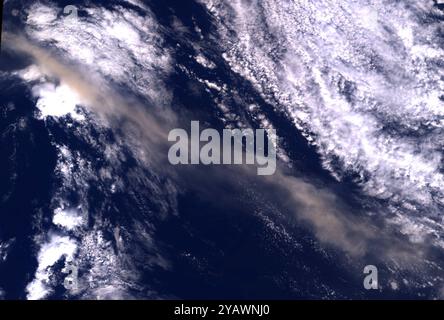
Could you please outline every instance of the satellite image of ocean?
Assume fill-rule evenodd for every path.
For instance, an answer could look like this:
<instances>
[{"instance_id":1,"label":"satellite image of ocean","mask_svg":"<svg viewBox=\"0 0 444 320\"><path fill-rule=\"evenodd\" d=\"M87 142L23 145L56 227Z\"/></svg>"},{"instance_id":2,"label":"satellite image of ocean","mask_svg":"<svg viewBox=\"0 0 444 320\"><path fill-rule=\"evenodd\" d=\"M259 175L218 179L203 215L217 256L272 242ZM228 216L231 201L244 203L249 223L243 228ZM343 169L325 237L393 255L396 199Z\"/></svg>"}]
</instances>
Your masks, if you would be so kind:
<instances>
[{"instance_id":1,"label":"satellite image of ocean","mask_svg":"<svg viewBox=\"0 0 444 320\"><path fill-rule=\"evenodd\" d=\"M4 0L0 63L0 300L217 299L323 299L444 299L444 0L110 0L104 1ZM192 133L197 122L200 132L217 133L263 129L276 151L272 174L259 175L260 157L256 163L204 163L202 156L193 162L193 142L202 148L206 140L191 141L191 162L171 162L172 132ZM214 149L212 155L218 157L227 151ZM176 145L188 151L188 142ZM247 150L247 138L239 145Z\"/></svg>"}]
</instances>

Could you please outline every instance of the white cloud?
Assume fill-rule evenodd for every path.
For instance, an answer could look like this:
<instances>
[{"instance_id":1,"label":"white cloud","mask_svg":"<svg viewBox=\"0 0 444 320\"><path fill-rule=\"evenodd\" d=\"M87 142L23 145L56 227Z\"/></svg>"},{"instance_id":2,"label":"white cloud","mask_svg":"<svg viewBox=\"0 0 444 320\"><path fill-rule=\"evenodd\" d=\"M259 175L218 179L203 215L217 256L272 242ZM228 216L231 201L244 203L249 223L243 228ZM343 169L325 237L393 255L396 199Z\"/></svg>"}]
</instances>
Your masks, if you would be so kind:
<instances>
[{"instance_id":1,"label":"white cloud","mask_svg":"<svg viewBox=\"0 0 444 320\"><path fill-rule=\"evenodd\" d=\"M54 211L53 222L53 223L68 230L73 230L82 225L84 221L83 222L83 218L81 214L75 210L71 209L66 209L58 208Z\"/></svg>"},{"instance_id":2,"label":"white cloud","mask_svg":"<svg viewBox=\"0 0 444 320\"><path fill-rule=\"evenodd\" d=\"M159 106L167 105L169 97L168 91L164 89L161 79L163 72L168 72L171 66L171 56L163 44L163 40L159 32L159 27L153 15L145 8L147 14L143 17L134 11L120 7L110 10L100 7L87 7L83 8L88 14L87 18L80 17L76 19L71 19L68 24L63 17L56 19L45 18L37 19L41 15L49 17L60 11L61 8L41 3L37 3L29 8L26 31L31 38L38 42L54 47L63 52L66 59L73 60L99 73L106 78L128 86L136 92L155 100Z\"/></svg>"},{"instance_id":3,"label":"white cloud","mask_svg":"<svg viewBox=\"0 0 444 320\"><path fill-rule=\"evenodd\" d=\"M343 2L325 0L313 1L269 1L255 2L202 0L218 23L220 35L227 45L223 57L233 70L249 80L263 97L275 106L276 110L285 112L294 124L319 151L324 167L339 179L345 174L354 174L363 191L376 198L389 200L392 205L387 211L403 215L406 219L394 219L404 225L403 232L414 233L414 239L424 239L417 234L426 232L425 221L416 218L417 213L439 218L444 200L444 176L442 172L443 129L444 103L440 98L444 88L444 76L437 63L444 59L444 50L439 45L440 22L425 23L417 18L417 13L424 15L432 10L431 2L406 1L396 2L383 0ZM409 222L423 227L408 227ZM443 15L437 9L434 14Z\"/></svg>"},{"instance_id":4,"label":"white cloud","mask_svg":"<svg viewBox=\"0 0 444 320\"><path fill-rule=\"evenodd\" d=\"M213 69L216 67L216 64L208 59L203 55L202 54L198 54L195 59L196 59L196 63L197 62L206 68Z\"/></svg>"},{"instance_id":5,"label":"white cloud","mask_svg":"<svg viewBox=\"0 0 444 320\"><path fill-rule=\"evenodd\" d=\"M11 246L14 241L14 239L12 239L6 242L0 242L0 263L6 261L8 256L9 250Z\"/></svg>"},{"instance_id":6,"label":"white cloud","mask_svg":"<svg viewBox=\"0 0 444 320\"><path fill-rule=\"evenodd\" d=\"M30 53L38 65L22 71L19 76L31 84L41 118L52 117L56 119L69 115L78 121L86 120L83 114L85 108L88 112L103 111L129 117L145 131L161 133L151 122L143 121L149 118L144 104L138 114L135 110L141 105L129 105L127 97L114 92L115 88L124 85L139 95L143 95L157 107L167 106L170 96L161 79L171 66L171 58L159 32L157 23L149 11L143 16L135 12L118 6L113 10L92 6L85 8L88 16L68 21L62 16L55 19L48 18L62 10L48 2L38 2L30 7L25 33L30 41L24 40L20 49ZM52 205L58 209L54 211L53 222L60 232L69 231L75 239L62 235L51 235L48 241L42 244L38 256L39 265L34 278L27 286L28 299L45 299L51 294L54 284L54 264L65 256L68 260L76 256L76 264L85 267L80 283L80 294L88 298L129 297L128 288L137 286L135 282L139 275L138 271L132 264L132 257L126 257L124 237L118 236L119 252L116 253L111 241L105 239L100 230L110 228L110 224L105 217L106 212L98 212L93 230L78 227L87 221L83 213L88 212L88 193L90 184L94 181L97 187L108 193L110 183L119 188L124 183L116 179L120 162L125 156L121 149L127 150L132 136L125 136L125 142L116 134L117 143L109 144L105 137L109 132L99 121L87 119L81 126L72 127L72 132L76 137L103 152L103 158L108 163L98 170L83 153L61 144L55 139L54 144L58 150L58 160L56 168L56 177L61 182L53 196ZM146 180L150 186L156 187L156 198L165 197L155 183L140 174L140 179ZM80 203L73 206L66 198L74 192L78 196ZM134 152L145 152L147 141L136 140L140 147ZM101 137L92 136L90 130L92 126ZM39 19L40 12L48 17ZM53 78L57 78L60 83L53 83ZM155 259L164 263L160 256ZM76 206L76 210L65 209Z\"/></svg>"},{"instance_id":7,"label":"white cloud","mask_svg":"<svg viewBox=\"0 0 444 320\"><path fill-rule=\"evenodd\" d=\"M76 107L82 104L81 100L77 93L68 86L62 83L61 85L57 86L52 83L45 83L34 86L32 90L34 95L38 98L36 105L40 112L39 117L44 119L50 116L57 118L62 116L71 115L72 118L80 122L86 118L82 115Z\"/></svg>"},{"instance_id":8,"label":"white cloud","mask_svg":"<svg viewBox=\"0 0 444 320\"><path fill-rule=\"evenodd\" d=\"M18 71L14 73L24 80L24 81L28 82L40 80L44 80L44 76L39 67L35 65L32 65L22 70Z\"/></svg>"},{"instance_id":9,"label":"white cloud","mask_svg":"<svg viewBox=\"0 0 444 320\"><path fill-rule=\"evenodd\" d=\"M49 240L41 246L38 256L38 267L33 280L26 286L27 295L27 299L32 300L37 300L46 298L52 291L50 283L50 278L52 274L51 268L56 262L65 257L67 261L73 261L77 249L77 245L74 240L66 236L63 236L52 234Z\"/></svg>"},{"instance_id":10,"label":"white cloud","mask_svg":"<svg viewBox=\"0 0 444 320\"><path fill-rule=\"evenodd\" d=\"M55 8L44 6L40 4L34 4L28 11L28 13L27 22L34 25L45 25L54 22L57 18L57 10L55 10Z\"/></svg>"}]
</instances>

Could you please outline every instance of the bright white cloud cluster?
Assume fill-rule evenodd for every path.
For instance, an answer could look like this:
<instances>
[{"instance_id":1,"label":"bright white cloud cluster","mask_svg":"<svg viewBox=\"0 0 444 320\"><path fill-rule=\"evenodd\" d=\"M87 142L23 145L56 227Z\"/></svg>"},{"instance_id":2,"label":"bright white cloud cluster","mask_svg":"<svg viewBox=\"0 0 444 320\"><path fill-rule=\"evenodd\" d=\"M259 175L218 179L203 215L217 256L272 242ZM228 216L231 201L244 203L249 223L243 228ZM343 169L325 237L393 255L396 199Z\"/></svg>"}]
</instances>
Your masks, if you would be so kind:
<instances>
[{"instance_id":1,"label":"bright white cloud cluster","mask_svg":"<svg viewBox=\"0 0 444 320\"><path fill-rule=\"evenodd\" d=\"M127 86L139 94L143 94L162 106L168 102L169 96L162 83L161 78L169 70L171 62L170 55L159 33L159 26L150 12L145 7L146 15L142 16L135 11L118 6L111 10L100 7L90 6L82 9L86 11L88 17L79 17L75 19L68 19L61 15L56 16L62 9L56 6L51 6L41 3L36 3L28 9L27 27L26 31L34 40L45 45L49 45L62 52L65 59L73 60L88 68L87 70L97 72L109 80Z\"/></svg>"},{"instance_id":2,"label":"bright white cloud cluster","mask_svg":"<svg viewBox=\"0 0 444 320\"><path fill-rule=\"evenodd\" d=\"M57 86L52 83L45 83L34 87L33 88L33 93L38 99L36 105L40 112L39 117L44 119L50 116L57 118L62 116L71 115L72 118L78 121L83 121L85 118L76 107L82 104L80 97L68 86L64 84Z\"/></svg>"},{"instance_id":3,"label":"bright white cloud cluster","mask_svg":"<svg viewBox=\"0 0 444 320\"><path fill-rule=\"evenodd\" d=\"M16 76L17 75L25 81L28 82L39 81L43 82L44 78L43 74L39 68L39 67L35 65L32 65L22 70L15 72Z\"/></svg>"},{"instance_id":4,"label":"bright white cloud cluster","mask_svg":"<svg viewBox=\"0 0 444 320\"><path fill-rule=\"evenodd\" d=\"M52 292L51 279L53 272L51 268L57 262L64 257L68 261L72 261L77 249L77 245L74 240L66 236L62 236L53 234L48 241L41 246L38 256L38 267L34 279L28 285L26 289L27 291L27 299L32 300L44 299L46 297Z\"/></svg>"},{"instance_id":5,"label":"bright white cloud cluster","mask_svg":"<svg viewBox=\"0 0 444 320\"><path fill-rule=\"evenodd\" d=\"M40 68L34 64L24 69L14 73L16 75L32 86L32 94L37 100L36 106L38 110L38 118L45 119L48 117L58 118L70 115L74 120L79 121L85 120L82 109L85 104L77 93L64 83L57 84L46 77Z\"/></svg>"},{"instance_id":6,"label":"bright white cloud cluster","mask_svg":"<svg viewBox=\"0 0 444 320\"><path fill-rule=\"evenodd\" d=\"M59 208L55 210L53 218L53 223L68 230L73 230L82 225L84 221L83 222L83 218L81 214L75 210L68 210Z\"/></svg>"},{"instance_id":7,"label":"bright white cloud cluster","mask_svg":"<svg viewBox=\"0 0 444 320\"><path fill-rule=\"evenodd\" d=\"M38 116L43 119L50 117L57 119L69 116L81 124L74 126L68 122L68 133L95 149L104 163L102 168L95 168L92 161L78 150L73 150L67 145L53 141L59 155L54 176L59 183L52 199L53 212L51 229L59 232L43 243L39 240L38 268L33 279L27 286L28 299L41 299L50 296L55 285L53 267L61 258L74 259L77 266L84 267L81 283L80 294L88 298L105 298L128 297L132 279L138 278L138 270L132 268L130 259L124 255L125 243L123 237L118 236L119 252L115 251L111 240L106 240L100 230L112 228L106 217L106 212L100 212L92 219L96 224L90 228L83 228L89 220L88 197L91 183L104 192L115 192L122 187L122 181L116 181L115 170L119 170L120 163L125 156L122 151L124 142L109 143L101 134L108 129L96 120L86 119L87 112L94 112L94 108L88 109L88 104L98 101L82 101L82 95L72 82L52 78L53 74L34 65L15 73L31 86L33 95L37 102ZM74 19L64 17L60 8L50 2L36 2L27 9L26 27L24 31L34 44L48 51L61 65L65 63L89 79L100 79L108 90L128 89L152 102L155 107L168 106L170 97L161 80L171 68L171 56L160 34L159 26L150 11L141 2L134 0L131 4L143 10L145 14L119 5L111 9L91 4L87 7L80 8L86 14ZM73 193L77 194L79 203L73 204L67 200ZM153 189L156 183L146 179ZM91 134L92 127L95 133L99 132L99 137ZM165 194L156 195L152 201ZM49 231L42 230L43 237ZM103 86L97 84L98 92ZM141 231L137 236L144 236Z\"/></svg>"},{"instance_id":8,"label":"bright white cloud cluster","mask_svg":"<svg viewBox=\"0 0 444 320\"><path fill-rule=\"evenodd\" d=\"M198 54L195 58L198 63L206 68L213 69L216 67L216 64L210 60L206 58L203 54Z\"/></svg>"}]
</instances>

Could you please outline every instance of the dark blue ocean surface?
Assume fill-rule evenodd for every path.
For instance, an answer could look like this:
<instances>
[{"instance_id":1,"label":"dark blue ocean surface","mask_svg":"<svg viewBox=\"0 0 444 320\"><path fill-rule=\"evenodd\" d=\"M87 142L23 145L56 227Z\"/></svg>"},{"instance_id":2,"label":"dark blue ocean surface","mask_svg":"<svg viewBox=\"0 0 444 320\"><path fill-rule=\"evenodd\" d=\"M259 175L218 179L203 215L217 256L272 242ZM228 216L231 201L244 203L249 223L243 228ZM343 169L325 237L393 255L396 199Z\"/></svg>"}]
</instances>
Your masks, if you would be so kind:
<instances>
[{"instance_id":1,"label":"dark blue ocean surface","mask_svg":"<svg viewBox=\"0 0 444 320\"><path fill-rule=\"evenodd\" d=\"M296 6L284 1L258 3L214 1L5 1L2 50L0 58L0 299L345 299L442 298L443 278L441 175L442 171L442 101L433 100L443 79L437 76L443 65L435 65L443 53L443 45L427 43L427 36L443 40L433 27L443 20L439 6L422 7L409 0L403 16L396 1L380 1L397 14L393 23L380 7L360 1L343 5L352 11L334 17L334 1L324 1L320 8L311 1ZM157 126L190 129L190 120L200 121L202 128L275 128L278 136L278 172L270 178L252 175L229 166L172 166L166 159L168 141L159 141ZM365 265L378 267L378 290L367 290L363 286ZM417 73L424 76L416 83L407 66L400 70L390 48L411 62ZM77 269L76 287L66 287L64 269L69 261ZM69 5L77 7L77 16L69 22L62 10ZM415 86L414 97L385 97ZM422 23L431 34L408 33ZM143 113L155 117L156 123L144 120ZM366 82L371 79L379 81L376 90ZM366 24L351 13L361 11ZM403 24L404 33L395 28Z\"/></svg>"}]
</instances>

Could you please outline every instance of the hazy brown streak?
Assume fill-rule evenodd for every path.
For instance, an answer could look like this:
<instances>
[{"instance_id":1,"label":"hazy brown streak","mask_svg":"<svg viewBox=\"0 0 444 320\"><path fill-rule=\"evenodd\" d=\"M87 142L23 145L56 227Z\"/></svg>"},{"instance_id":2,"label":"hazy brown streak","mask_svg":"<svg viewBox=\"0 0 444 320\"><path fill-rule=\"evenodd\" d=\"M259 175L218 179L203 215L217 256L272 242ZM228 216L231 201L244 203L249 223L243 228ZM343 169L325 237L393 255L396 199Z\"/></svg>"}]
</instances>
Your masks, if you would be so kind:
<instances>
[{"instance_id":1,"label":"hazy brown streak","mask_svg":"<svg viewBox=\"0 0 444 320\"><path fill-rule=\"evenodd\" d=\"M405 261L415 261L424 257L424 252L401 242L389 233L379 230L368 224L369 220L347 215L343 212L345 206L341 205L341 201L328 189L320 189L301 179L286 175L279 166L274 176L256 177L256 167L242 165L223 167L223 173L219 172L208 175L207 171L201 172L198 167L177 168L168 171L173 175L173 179L186 180L186 185L196 188L204 193L214 189L215 181L226 181L226 185L231 185L239 179L247 181L260 179L263 188L257 191L268 197L271 190L279 194L278 199L270 199L280 202L280 208L288 214L295 214L297 218L308 223L319 240L339 248L352 256L361 257L366 254L371 246L376 246L381 249L381 259L397 259ZM126 119L137 127L137 132L130 132L140 135L144 149L150 153L149 160L166 161L169 128L173 128L174 118L167 126L163 125L162 120L151 114L144 106L137 103L128 104L127 100L114 92L98 77L91 75L86 78L78 70L66 65L45 50L27 40L25 37L4 33L3 37L4 45L13 50L23 52L31 56L39 66L43 70L49 75L58 78L78 93L87 103L87 107L97 114L113 119Z\"/></svg>"},{"instance_id":2,"label":"hazy brown streak","mask_svg":"<svg viewBox=\"0 0 444 320\"><path fill-rule=\"evenodd\" d=\"M86 107L96 114L104 116L109 120L128 120L131 124L136 125L138 130L131 130L131 133L139 135L145 140L139 143L146 143L152 157L155 152L152 148L161 147L165 147L167 142L168 128L175 121L168 112L168 118L152 115L147 107L142 105L134 99L129 103L129 99L124 98L110 89L105 82L92 72L86 77L73 67L66 65L45 50L27 40L24 36L11 34L4 31L3 36L3 42L4 46L15 51L22 52L32 57L44 73L58 79L67 85L73 90L85 101ZM170 125L165 125L167 119Z\"/></svg>"}]
</instances>

